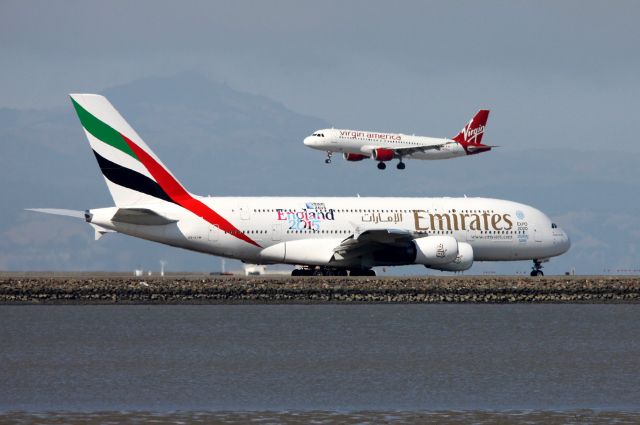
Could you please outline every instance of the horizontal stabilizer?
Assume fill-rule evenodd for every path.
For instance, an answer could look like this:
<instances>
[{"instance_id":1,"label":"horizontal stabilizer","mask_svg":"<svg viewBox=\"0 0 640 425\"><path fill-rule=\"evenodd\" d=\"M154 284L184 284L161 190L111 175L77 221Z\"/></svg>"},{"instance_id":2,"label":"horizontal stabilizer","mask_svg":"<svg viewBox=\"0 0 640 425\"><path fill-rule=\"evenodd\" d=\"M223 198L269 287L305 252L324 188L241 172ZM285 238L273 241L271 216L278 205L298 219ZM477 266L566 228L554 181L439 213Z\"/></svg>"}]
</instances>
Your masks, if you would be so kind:
<instances>
[{"instance_id":1,"label":"horizontal stabilizer","mask_svg":"<svg viewBox=\"0 0 640 425\"><path fill-rule=\"evenodd\" d=\"M471 152L480 151L487 151L492 149L493 148L499 147L500 146L490 145L470 145L467 147L467 151Z\"/></svg>"},{"instance_id":2,"label":"horizontal stabilizer","mask_svg":"<svg viewBox=\"0 0 640 425\"><path fill-rule=\"evenodd\" d=\"M98 240L107 233L117 233L115 230L107 229L92 223L89 224L94 228L95 234L95 238L96 242Z\"/></svg>"},{"instance_id":3,"label":"horizontal stabilizer","mask_svg":"<svg viewBox=\"0 0 640 425\"><path fill-rule=\"evenodd\" d=\"M150 209L142 208L119 208L111 220L117 222L129 224L144 225L165 225L179 221L177 220L168 218Z\"/></svg>"},{"instance_id":4,"label":"horizontal stabilizer","mask_svg":"<svg viewBox=\"0 0 640 425\"><path fill-rule=\"evenodd\" d=\"M28 208L24 210L56 215L67 216L76 218L85 219L85 211L73 210L64 209L42 208Z\"/></svg>"}]
</instances>

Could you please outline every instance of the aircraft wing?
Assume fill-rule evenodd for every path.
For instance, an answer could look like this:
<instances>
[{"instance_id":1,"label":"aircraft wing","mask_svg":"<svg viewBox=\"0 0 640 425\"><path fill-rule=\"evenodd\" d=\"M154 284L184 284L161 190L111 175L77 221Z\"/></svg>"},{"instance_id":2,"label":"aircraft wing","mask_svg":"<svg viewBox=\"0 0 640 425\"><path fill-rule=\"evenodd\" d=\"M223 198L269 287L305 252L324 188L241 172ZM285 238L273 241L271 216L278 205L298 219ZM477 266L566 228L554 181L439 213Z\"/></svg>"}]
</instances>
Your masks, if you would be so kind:
<instances>
[{"instance_id":1,"label":"aircraft wing","mask_svg":"<svg viewBox=\"0 0 640 425\"><path fill-rule=\"evenodd\" d=\"M343 258L357 257L371 251L384 245L395 245L399 246L408 244L411 241L416 238L417 234L409 230L389 228L390 229L370 229L355 233L341 242L334 250L334 253Z\"/></svg>"},{"instance_id":2,"label":"aircraft wing","mask_svg":"<svg viewBox=\"0 0 640 425\"><path fill-rule=\"evenodd\" d=\"M457 142L449 141L444 143L436 144L422 145L397 148L392 149L397 156L406 156L421 152L425 152L431 150L442 150L445 146Z\"/></svg>"},{"instance_id":3,"label":"aircraft wing","mask_svg":"<svg viewBox=\"0 0 640 425\"><path fill-rule=\"evenodd\" d=\"M162 225L176 222L179 220L172 219L158 213L150 209L142 208L119 208L111 220L114 221L123 223L143 225Z\"/></svg>"}]
</instances>

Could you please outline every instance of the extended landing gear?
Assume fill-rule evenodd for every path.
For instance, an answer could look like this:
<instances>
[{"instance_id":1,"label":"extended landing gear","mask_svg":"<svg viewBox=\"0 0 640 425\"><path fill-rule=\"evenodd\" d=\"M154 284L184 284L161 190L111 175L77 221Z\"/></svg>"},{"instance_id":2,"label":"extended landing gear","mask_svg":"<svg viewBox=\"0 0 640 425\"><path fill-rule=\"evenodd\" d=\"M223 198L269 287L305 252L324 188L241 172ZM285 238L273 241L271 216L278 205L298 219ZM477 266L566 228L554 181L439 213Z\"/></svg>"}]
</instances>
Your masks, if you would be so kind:
<instances>
[{"instance_id":1,"label":"extended landing gear","mask_svg":"<svg viewBox=\"0 0 640 425\"><path fill-rule=\"evenodd\" d=\"M348 272L345 268L325 267L302 267L304 268L294 269L291 273L291 277L308 276L372 276L376 276L375 270L369 269L352 269Z\"/></svg>"},{"instance_id":2,"label":"extended landing gear","mask_svg":"<svg viewBox=\"0 0 640 425\"><path fill-rule=\"evenodd\" d=\"M325 159L325 163L328 164L332 163L331 162L332 157L332 153L331 151L327 151L327 158Z\"/></svg>"},{"instance_id":3,"label":"extended landing gear","mask_svg":"<svg viewBox=\"0 0 640 425\"><path fill-rule=\"evenodd\" d=\"M531 271L530 276L534 277L537 276L544 276L544 274L542 270L542 262L539 260L533 260L534 264Z\"/></svg>"},{"instance_id":4,"label":"extended landing gear","mask_svg":"<svg viewBox=\"0 0 640 425\"><path fill-rule=\"evenodd\" d=\"M291 276L295 277L300 276L347 276L347 271L346 269L327 267L304 267L306 268L296 269L292 270Z\"/></svg>"},{"instance_id":5,"label":"extended landing gear","mask_svg":"<svg viewBox=\"0 0 640 425\"><path fill-rule=\"evenodd\" d=\"M397 169L402 170L403 170L406 168L406 164L401 161L397 164ZM386 165L384 162L380 162L377 164L377 168L380 170L384 170L386 169Z\"/></svg>"}]
</instances>

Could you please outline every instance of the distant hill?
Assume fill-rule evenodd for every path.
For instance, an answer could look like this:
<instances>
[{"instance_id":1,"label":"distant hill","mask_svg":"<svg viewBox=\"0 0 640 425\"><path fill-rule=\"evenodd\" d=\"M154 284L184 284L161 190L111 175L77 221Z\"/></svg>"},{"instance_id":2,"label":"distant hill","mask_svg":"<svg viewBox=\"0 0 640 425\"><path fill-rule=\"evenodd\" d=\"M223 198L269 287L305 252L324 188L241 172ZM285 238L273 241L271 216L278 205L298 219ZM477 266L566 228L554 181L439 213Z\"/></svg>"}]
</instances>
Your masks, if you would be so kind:
<instances>
[{"instance_id":1,"label":"distant hill","mask_svg":"<svg viewBox=\"0 0 640 425\"><path fill-rule=\"evenodd\" d=\"M640 155L608 151L596 152L549 150L515 151L507 145L487 154L445 161L410 161L404 173L392 167L381 173L371 161L349 164L338 158L328 167L323 161L323 154L304 147L301 139L316 129L330 126L321 119L303 116L266 97L245 93L190 72L166 78L148 78L102 91L170 169L193 193L219 195L302 195L311 197L320 195L407 196L485 196L512 199L533 205L548 213L568 230L574 243L571 252L548 265L550 272L562 272L574 266L580 273L601 273L606 268L640 268L640 239L638 187ZM169 270L219 270L218 260L205 255L183 251L118 235L109 235L95 243L90 227L72 220L23 212L25 207L52 207L81 209L111 205L111 199L70 104L66 107L43 110L0 109L0 135L4 150L0 158L3 206L0 212L0 270L66 270L131 270L138 267L158 268L158 260L167 260ZM526 263L476 264L471 272L528 270ZM425 269L416 266L407 270L426 274ZM229 261L228 267L239 267Z\"/></svg>"}]
</instances>

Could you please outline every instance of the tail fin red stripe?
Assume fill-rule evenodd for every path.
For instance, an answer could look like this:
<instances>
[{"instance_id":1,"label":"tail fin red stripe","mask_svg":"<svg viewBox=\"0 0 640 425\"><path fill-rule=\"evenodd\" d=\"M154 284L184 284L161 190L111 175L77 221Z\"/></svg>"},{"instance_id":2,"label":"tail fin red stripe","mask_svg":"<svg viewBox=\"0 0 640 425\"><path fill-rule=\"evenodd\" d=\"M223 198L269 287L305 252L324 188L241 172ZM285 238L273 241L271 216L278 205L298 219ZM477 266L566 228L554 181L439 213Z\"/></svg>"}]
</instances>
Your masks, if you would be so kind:
<instances>
[{"instance_id":1,"label":"tail fin red stripe","mask_svg":"<svg viewBox=\"0 0 640 425\"><path fill-rule=\"evenodd\" d=\"M125 136L121 134L122 137L131 149L160 186L175 203L190 211L210 223L217 226L222 230L250 244L260 247L260 245L248 237L220 215L200 201L192 197L180 183L168 172L150 155L131 140Z\"/></svg>"}]
</instances>

